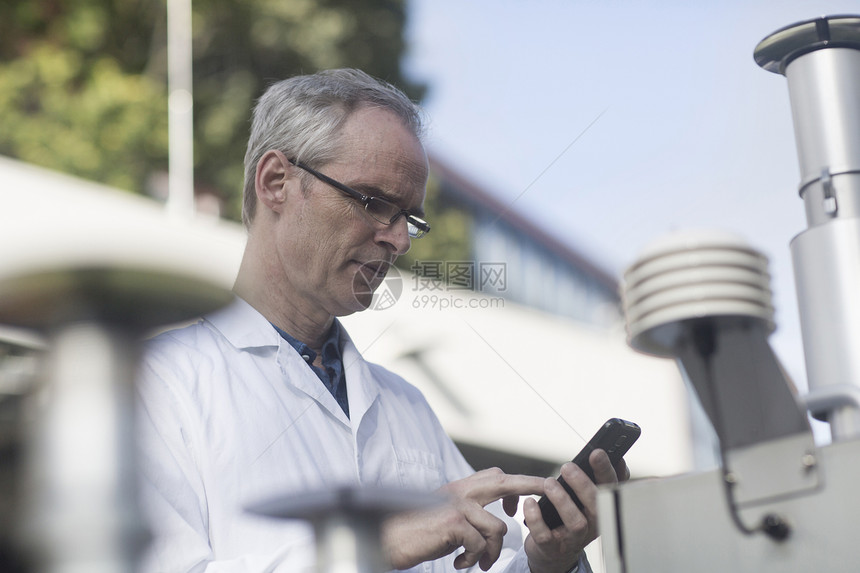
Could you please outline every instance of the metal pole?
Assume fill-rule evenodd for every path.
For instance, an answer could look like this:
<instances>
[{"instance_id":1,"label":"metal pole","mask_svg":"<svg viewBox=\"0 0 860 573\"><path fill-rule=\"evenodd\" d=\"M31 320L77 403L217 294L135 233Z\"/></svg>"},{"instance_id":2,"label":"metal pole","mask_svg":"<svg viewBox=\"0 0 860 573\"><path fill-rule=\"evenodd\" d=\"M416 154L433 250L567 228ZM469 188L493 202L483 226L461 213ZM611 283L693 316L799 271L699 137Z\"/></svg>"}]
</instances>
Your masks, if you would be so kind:
<instances>
[{"instance_id":1,"label":"metal pole","mask_svg":"<svg viewBox=\"0 0 860 573\"><path fill-rule=\"evenodd\" d=\"M147 537L136 505L132 392L136 349L135 336L127 329L112 328L98 322L85 321L64 325L54 331L49 352L49 370L42 398L46 404L38 425L32 433L30 488L32 542L41 562L39 570L54 573L117 573L134 571L137 556Z\"/></svg>"},{"instance_id":2,"label":"metal pole","mask_svg":"<svg viewBox=\"0 0 860 573\"><path fill-rule=\"evenodd\" d=\"M195 212L194 197L193 162L193 104L192 71L192 21L191 0L167 0L168 42L169 174L169 193L167 203L168 212L175 217L183 219L193 218Z\"/></svg>"},{"instance_id":3,"label":"metal pole","mask_svg":"<svg viewBox=\"0 0 860 573\"><path fill-rule=\"evenodd\" d=\"M785 75L788 82L799 162L801 170L800 194L804 201L809 228L791 242L809 388L808 404L829 403L827 410L811 412L830 422L833 439L837 441L860 436L860 412L856 397L860 381L860 361L856 348L860 338L860 204L860 15L824 17L792 25L775 32L760 42L755 51L756 62L766 70Z\"/></svg>"}]
</instances>

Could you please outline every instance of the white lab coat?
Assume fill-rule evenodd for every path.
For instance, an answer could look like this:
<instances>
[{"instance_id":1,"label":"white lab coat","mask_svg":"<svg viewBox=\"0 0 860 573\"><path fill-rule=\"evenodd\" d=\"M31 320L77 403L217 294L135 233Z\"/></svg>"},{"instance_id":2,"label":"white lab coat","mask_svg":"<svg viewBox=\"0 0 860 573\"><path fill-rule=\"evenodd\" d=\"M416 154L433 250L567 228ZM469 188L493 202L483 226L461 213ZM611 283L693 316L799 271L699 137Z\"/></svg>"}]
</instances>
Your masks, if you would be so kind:
<instances>
[{"instance_id":1,"label":"white lab coat","mask_svg":"<svg viewBox=\"0 0 860 573\"><path fill-rule=\"evenodd\" d=\"M473 472L444 430L421 393L400 377L379 366L365 361L347 336L344 342L343 356L351 418L347 418L331 394L292 347L281 338L261 314L239 298L233 304L189 327L162 334L150 343L138 380L142 507L155 536L143 564L143 572L301 572L314 570L312 531L305 521L262 518L243 511L249 504L267 498L347 484L410 488L430 491ZM528 571L519 528L497 508L495 512L509 522L502 557L494 570ZM432 572L453 571L452 556L418 566L413 571Z\"/></svg>"}]
</instances>

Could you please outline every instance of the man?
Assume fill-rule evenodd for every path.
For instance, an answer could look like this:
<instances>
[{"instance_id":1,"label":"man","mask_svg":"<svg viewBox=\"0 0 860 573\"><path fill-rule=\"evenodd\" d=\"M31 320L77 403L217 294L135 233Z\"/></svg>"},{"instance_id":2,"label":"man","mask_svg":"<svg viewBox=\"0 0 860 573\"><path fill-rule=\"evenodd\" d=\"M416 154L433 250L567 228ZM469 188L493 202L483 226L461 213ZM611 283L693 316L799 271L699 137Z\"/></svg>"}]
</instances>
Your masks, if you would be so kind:
<instances>
[{"instance_id":1,"label":"man","mask_svg":"<svg viewBox=\"0 0 860 573\"><path fill-rule=\"evenodd\" d=\"M364 361L336 318L365 309L391 264L429 229L422 210L428 170L419 111L401 92L356 70L335 70L276 83L263 95L255 109L245 165L244 218L249 237L235 286L236 302L190 327L161 335L152 342L139 379L143 504L156 536L143 568L152 571L306 571L314 564L312 533L305 521L265 519L243 511L253 501L345 484L396 487L445 493L451 502L429 510L413 511L390 518L383 528L383 547L392 566L438 572L474 566L521 572L550 573L589 569L581 549L596 537L596 487L577 467L567 463L561 473L586 505L581 512L555 480L488 470L474 473L445 433L420 392L390 371ZM522 545L516 524L498 511L500 498L511 515L518 495L545 494L554 502L565 524L549 531L533 498L526 499L523 510L530 534ZM599 482L616 482L616 471L600 450L591 457Z\"/></svg>"}]
</instances>

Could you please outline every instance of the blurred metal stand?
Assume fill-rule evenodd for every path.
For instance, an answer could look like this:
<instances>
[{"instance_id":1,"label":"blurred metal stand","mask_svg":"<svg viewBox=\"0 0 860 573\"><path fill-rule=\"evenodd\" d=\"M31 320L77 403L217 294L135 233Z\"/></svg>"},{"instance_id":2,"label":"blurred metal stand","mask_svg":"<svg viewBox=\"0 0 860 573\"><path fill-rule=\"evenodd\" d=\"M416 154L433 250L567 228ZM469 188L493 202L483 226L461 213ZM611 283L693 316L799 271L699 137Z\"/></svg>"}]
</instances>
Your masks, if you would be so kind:
<instances>
[{"instance_id":1,"label":"blurred metal stand","mask_svg":"<svg viewBox=\"0 0 860 573\"><path fill-rule=\"evenodd\" d=\"M428 507L441 503L443 499L437 495L393 488L355 487L344 486L340 488L306 492L261 503L251 508L254 513L271 517L290 519L304 519L310 522L314 530L317 562L316 573L382 573L392 568L382 551L381 532L384 519L393 513Z\"/></svg>"},{"instance_id":2,"label":"blurred metal stand","mask_svg":"<svg viewBox=\"0 0 860 573\"><path fill-rule=\"evenodd\" d=\"M40 391L45 406L35 415L37 423L30 433L30 465L27 469L30 506L29 519L30 537L40 558L39 570L58 572L91 571L101 573L129 571L146 539L144 528L137 514L133 438L132 380L134 375L134 335L123 327L114 328L94 320L85 320L62 325L51 330L47 377Z\"/></svg>"},{"instance_id":3,"label":"blurred metal stand","mask_svg":"<svg viewBox=\"0 0 860 573\"><path fill-rule=\"evenodd\" d=\"M25 448L27 423L24 405L31 394L45 344L42 338L24 330L5 327L0 327L0 570L9 573L22 573L28 571L26 557L20 550L20 544L17 535L20 531L15 527L26 513L23 501L23 480L22 470Z\"/></svg>"},{"instance_id":4,"label":"blurred metal stand","mask_svg":"<svg viewBox=\"0 0 860 573\"><path fill-rule=\"evenodd\" d=\"M1 523L3 538L12 540L16 551L0 569L60 573L116 573L133 571L147 535L138 512L135 479L133 384L141 336L149 329L187 319L229 303L232 294L205 262L213 257L211 236L169 223L164 215L124 219L98 218L98 214L76 218L45 209L37 222L7 213L0 222L0 322L42 334L46 341L44 374L33 381L15 419L21 455L4 461L25 501L12 504L15 515Z\"/></svg>"}]
</instances>

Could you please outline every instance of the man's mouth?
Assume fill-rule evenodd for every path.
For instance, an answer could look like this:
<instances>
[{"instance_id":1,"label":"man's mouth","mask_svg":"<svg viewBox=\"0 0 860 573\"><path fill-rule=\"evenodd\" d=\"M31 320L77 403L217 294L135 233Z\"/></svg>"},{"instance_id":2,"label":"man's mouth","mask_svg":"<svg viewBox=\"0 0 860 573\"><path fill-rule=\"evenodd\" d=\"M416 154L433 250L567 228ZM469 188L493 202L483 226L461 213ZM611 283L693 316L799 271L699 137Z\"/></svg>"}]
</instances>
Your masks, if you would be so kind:
<instances>
[{"instance_id":1,"label":"man's mouth","mask_svg":"<svg viewBox=\"0 0 860 573\"><path fill-rule=\"evenodd\" d=\"M387 274L391 264L382 260L375 260L363 263L356 261L359 266L356 275L356 282L354 288L358 291L364 291L372 293L382 282Z\"/></svg>"},{"instance_id":2,"label":"man's mouth","mask_svg":"<svg viewBox=\"0 0 860 573\"><path fill-rule=\"evenodd\" d=\"M384 279L390 267L390 263L383 261L378 260L364 263L360 263L360 271L368 282L380 281Z\"/></svg>"},{"instance_id":3,"label":"man's mouth","mask_svg":"<svg viewBox=\"0 0 860 573\"><path fill-rule=\"evenodd\" d=\"M373 303L376 290L381 288L380 300L384 300L389 307L389 302L392 297L391 288L397 289L400 285L397 269L392 269L393 260L378 259L362 262L357 259L353 261L357 266L353 279L352 289L356 301L365 309L369 308ZM394 282L390 284L384 282L390 274ZM401 291L398 290L393 296L395 302ZM385 283L388 287L382 287Z\"/></svg>"}]
</instances>

